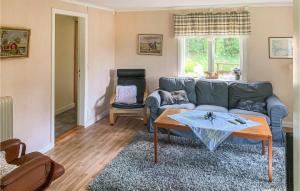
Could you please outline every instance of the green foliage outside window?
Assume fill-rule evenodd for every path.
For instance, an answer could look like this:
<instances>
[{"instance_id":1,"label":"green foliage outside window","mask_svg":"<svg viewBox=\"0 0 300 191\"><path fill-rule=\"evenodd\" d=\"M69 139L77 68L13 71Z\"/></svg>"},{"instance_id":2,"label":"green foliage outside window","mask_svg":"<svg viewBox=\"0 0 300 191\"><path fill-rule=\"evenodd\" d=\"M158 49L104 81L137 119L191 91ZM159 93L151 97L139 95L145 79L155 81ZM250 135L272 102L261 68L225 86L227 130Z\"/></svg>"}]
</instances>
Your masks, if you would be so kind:
<instances>
[{"instance_id":1,"label":"green foliage outside window","mask_svg":"<svg viewBox=\"0 0 300 191\"><path fill-rule=\"evenodd\" d=\"M208 39L206 38L187 38L186 41L185 53L186 57L185 66L185 73L188 75L192 75L195 73L194 70L197 65L201 65L204 71L208 71Z\"/></svg>"},{"instance_id":2,"label":"green foliage outside window","mask_svg":"<svg viewBox=\"0 0 300 191\"><path fill-rule=\"evenodd\" d=\"M219 68L219 70L226 72L231 72L234 68L239 67L240 63L240 43L239 38L216 38L215 41L215 69Z\"/></svg>"},{"instance_id":3,"label":"green foliage outside window","mask_svg":"<svg viewBox=\"0 0 300 191\"><path fill-rule=\"evenodd\" d=\"M215 63L214 67L216 73L217 71L221 72L231 72L235 68L239 68L240 62L240 38L215 38L214 44L215 48ZM208 38L202 38L196 37L194 38L187 38L185 42L185 74L189 75L194 76L199 67L200 67L203 72L208 72Z\"/></svg>"}]
</instances>

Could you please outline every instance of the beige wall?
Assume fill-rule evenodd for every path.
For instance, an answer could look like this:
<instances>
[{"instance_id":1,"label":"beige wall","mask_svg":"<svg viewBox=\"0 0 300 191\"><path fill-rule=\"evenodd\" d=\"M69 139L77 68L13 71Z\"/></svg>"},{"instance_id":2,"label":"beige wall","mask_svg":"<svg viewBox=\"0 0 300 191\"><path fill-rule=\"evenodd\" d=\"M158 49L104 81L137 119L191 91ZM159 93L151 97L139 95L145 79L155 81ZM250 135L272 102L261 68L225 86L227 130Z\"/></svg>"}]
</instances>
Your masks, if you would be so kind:
<instances>
[{"instance_id":1,"label":"beige wall","mask_svg":"<svg viewBox=\"0 0 300 191\"><path fill-rule=\"evenodd\" d=\"M293 136L294 142L294 190L300 190L300 181L299 183L300 175L300 161L299 163L300 155L300 74L299 76L300 70L300 4L299 0L294 0L294 36L295 40L294 53L294 64L295 62L294 71L294 106L295 104L294 111L294 119L293 117L294 123L293 122L294 128L294 138Z\"/></svg>"},{"instance_id":2,"label":"beige wall","mask_svg":"<svg viewBox=\"0 0 300 191\"><path fill-rule=\"evenodd\" d=\"M89 61L88 74L88 107L89 109L88 114L88 118L89 124L93 124L95 121L100 119L108 110L110 95L112 93L113 77L113 71L115 67L114 62L115 64L115 38L114 34L115 34L114 16L112 12L100 11L96 9L90 9L89 12L89 38L88 57Z\"/></svg>"},{"instance_id":3,"label":"beige wall","mask_svg":"<svg viewBox=\"0 0 300 191\"><path fill-rule=\"evenodd\" d=\"M62 112L74 105L74 64L75 33L75 18L70 16L56 15L55 38L55 109L56 113Z\"/></svg>"},{"instance_id":4,"label":"beige wall","mask_svg":"<svg viewBox=\"0 0 300 191\"><path fill-rule=\"evenodd\" d=\"M162 76L177 76L177 41L174 37L171 24L172 14L167 11L158 11L156 12L138 12L116 13L116 68L145 68L148 86L150 90L152 90L158 87L158 78ZM137 33L149 34L163 34L163 49L162 56L137 55Z\"/></svg>"},{"instance_id":5,"label":"beige wall","mask_svg":"<svg viewBox=\"0 0 300 191\"><path fill-rule=\"evenodd\" d=\"M292 123L293 97L292 93L293 87L292 83L293 81L293 73L292 64L293 60L289 59L269 59L268 46L268 37L272 36L283 37L293 37L293 7L275 7L273 8L251 8L252 32L248 40L248 49L247 53L248 61L248 80L251 81L264 80L272 82L275 94L279 96L282 101L288 106L289 110L289 116L285 120Z\"/></svg>"},{"instance_id":6,"label":"beige wall","mask_svg":"<svg viewBox=\"0 0 300 191\"><path fill-rule=\"evenodd\" d=\"M24 1L16 0L1 0L2 5L1 10L2 21L0 25L15 27L23 27L31 29L31 34L29 58L9 59L2 60L1 65L1 96L10 95L14 97L14 136L23 140L28 146L28 151L39 150L47 147L51 143L50 136L50 127L51 73L51 26L52 8L88 13L88 26L89 30L88 34L89 38L88 45L89 54L88 69L88 118L90 123L95 121L95 119L100 117L101 111L105 111L107 104L103 104L100 100L107 99L107 87L109 84L109 73L111 68L114 68L114 25L113 27L114 16L112 12L109 12L67 3L57 0L28 0Z\"/></svg>"},{"instance_id":7,"label":"beige wall","mask_svg":"<svg viewBox=\"0 0 300 191\"><path fill-rule=\"evenodd\" d=\"M178 72L177 55L178 50L177 41L174 37L172 27L172 16L175 11L156 11L152 12L122 12L116 14L116 68L145 68L147 72L147 81L150 91L158 87L158 78L162 76L176 76ZM274 91L288 106L291 114L292 108L292 60L270 60L268 57L268 36L292 36L292 7L279 7L269 8L265 7L263 8L250 8L252 27L252 32L248 41L248 46L247 50L248 58L248 78L250 81L259 80L267 80L272 82L274 86ZM163 34L163 56L142 56L136 54L137 33L150 33ZM286 121L292 121L292 115L290 114Z\"/></svg>"}]
</instances>

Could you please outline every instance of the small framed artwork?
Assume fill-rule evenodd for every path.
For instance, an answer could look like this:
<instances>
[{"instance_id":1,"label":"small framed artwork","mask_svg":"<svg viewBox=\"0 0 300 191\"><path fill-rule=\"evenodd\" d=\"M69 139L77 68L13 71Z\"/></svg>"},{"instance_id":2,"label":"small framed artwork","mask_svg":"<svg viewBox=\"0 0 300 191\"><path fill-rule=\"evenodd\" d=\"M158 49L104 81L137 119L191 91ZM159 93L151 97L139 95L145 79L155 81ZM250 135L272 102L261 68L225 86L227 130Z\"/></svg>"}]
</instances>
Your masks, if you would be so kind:
<instances>
[{"instance_id":1,"label":"small framed artwork","mask_svg":"<svg viewBox=\"0 0 300 191\"><path fill-rule=\"evenodd\" d=\"M29 55L29 49L30 31L29 29L11 28L4 27L0 27L0 58L11 58L24 57L28 57Z\"/></svg>"},{"instance_id":2,"label":"small framed artwork","mask_svg":"<svg viewBox=\"0 0 300 191\"><path fill-rule=\"evenodd\" d=\"M138 49L137 53L140 55L152 55L161 56L162 54L163 36L162 34L138 34Z\"/></svg>"},{"instance_id":3,"label":"small framed artwork","mask_svg":"<svg viewBox=\"0 0 300 191\"><path fill-rule=\"evenodd\" d=\"M269 58L272 59L292 59L293 57L293 38L291 37L269 37Z\"/></svg>"}]
</instances>

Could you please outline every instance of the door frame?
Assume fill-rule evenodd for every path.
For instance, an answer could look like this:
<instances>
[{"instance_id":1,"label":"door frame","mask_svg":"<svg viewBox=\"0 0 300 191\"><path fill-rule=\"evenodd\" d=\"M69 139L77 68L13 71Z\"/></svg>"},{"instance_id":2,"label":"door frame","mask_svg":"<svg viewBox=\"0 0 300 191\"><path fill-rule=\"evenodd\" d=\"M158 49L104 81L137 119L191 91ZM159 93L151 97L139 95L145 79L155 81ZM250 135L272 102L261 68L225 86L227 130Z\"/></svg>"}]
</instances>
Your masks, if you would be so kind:
<instances>
[{"instance_id":1,"label":"door frame","mask_svg":"<svg viewBox=\"0 0 300 191\"><path fill-rule=\"evenodd\" d=\"M79 28L78 30L79 36L83 37L78 40L78 50L79 48L78 57L78 64L80 73L78 79L78 86L77 101L78 105L77 110L77 124L86 128L88 124L87 116L88 112L87 108L88 88L87 77L88 77L87 73L88 57L88 14L84 13L70 11L59 9L52 8L52 43L51 78L51 101L50 99L51 104L50 129L51 148L53 148L55 144L55 33L56 15L61 15L78 17L78 24Z\"/></svg>"}]
</instances>

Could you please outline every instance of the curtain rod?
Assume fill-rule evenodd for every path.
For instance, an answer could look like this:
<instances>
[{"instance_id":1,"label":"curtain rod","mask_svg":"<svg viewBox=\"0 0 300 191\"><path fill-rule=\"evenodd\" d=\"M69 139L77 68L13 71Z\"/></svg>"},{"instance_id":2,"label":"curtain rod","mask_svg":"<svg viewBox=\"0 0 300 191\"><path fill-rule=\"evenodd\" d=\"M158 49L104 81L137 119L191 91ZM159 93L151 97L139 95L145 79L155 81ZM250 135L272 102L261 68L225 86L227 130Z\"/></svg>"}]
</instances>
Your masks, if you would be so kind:
<instances>
[{"instance_id":1,"label":"curtain rod","mask_svg":"<svg viewBox=\"0 0 300 191\"><path fill-rule=\"evenodd\" d=\"M243 6L245 7L234 7L218 8L207 8L191 9L181 10L171 11L175 13L173 14L187 14L201 12L210 12L214 13L221 12L240 11L249 11L249 7L247 6Z\"/></svg>"}]
</instances>

